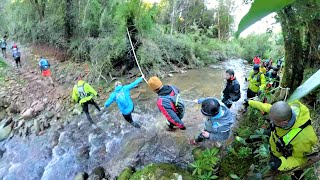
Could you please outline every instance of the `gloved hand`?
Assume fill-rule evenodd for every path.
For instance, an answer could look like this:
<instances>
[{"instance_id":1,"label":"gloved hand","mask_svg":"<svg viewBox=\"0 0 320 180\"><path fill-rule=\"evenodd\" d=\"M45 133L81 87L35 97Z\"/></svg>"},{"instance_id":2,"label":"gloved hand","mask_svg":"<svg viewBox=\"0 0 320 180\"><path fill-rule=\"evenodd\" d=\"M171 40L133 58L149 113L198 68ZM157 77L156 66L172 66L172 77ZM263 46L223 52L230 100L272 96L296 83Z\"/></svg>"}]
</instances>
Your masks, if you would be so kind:
<instances>
[{"instance_id":1,"label":"gloved hand","mask_svg":"<svg viewBox=\"0 0 320 180\"><path fill-rule=\"evenodd\" d=\"M270 159L269 164L272 170L277 170L281 165L281 159L280 159L276 157L272 157L274 158Z\"/></svg>"},{"instance_id":2,"label":"gloved hand","mask_svg":"<svg viewBox=\"0 0 320 180\"><path fill-rule=\"evenodd\" d=\"M233 101L231 99L227 99L229 100L225 101L226 104L232 105Z\"/></svg>"},{"instance_id":3,"label":"gloved hand","mask_svg":"<svg viewBox=\"0 0 320 180\"><path fill-rule=\"evenodd\" d=\"M259 98L262 93L262 91L260 89L257 94L257 95Z\"/></svg>"},{"instance_id":4,"label":"gloved hand","mask_svg":"<svg viewBox=\"0 0 320 180\"><path fill-rule=\"evenodd\" d=\"M244 99L244 101L243 105L246 107L248 107L249 106L248 101L248 99Z\"/></svg>"}]
</instances>

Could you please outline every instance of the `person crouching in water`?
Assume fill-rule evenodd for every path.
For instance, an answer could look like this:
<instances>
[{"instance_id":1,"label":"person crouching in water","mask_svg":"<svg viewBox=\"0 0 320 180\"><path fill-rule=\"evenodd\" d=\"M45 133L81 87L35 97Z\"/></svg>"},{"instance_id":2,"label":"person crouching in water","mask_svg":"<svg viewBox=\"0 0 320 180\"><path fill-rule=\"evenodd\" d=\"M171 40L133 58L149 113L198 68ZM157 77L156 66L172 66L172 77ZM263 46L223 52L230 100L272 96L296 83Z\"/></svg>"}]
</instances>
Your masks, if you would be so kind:
<instances>
[{"instance_id":1,"label":"person crouching in water","mask_svg":"<svg viewBox=\"0 0 320 180\"><path fill-rule=\"evenodd\" d=\"M205 122L205 129L199 135L196 139L194 139L190 140L190 144L195 145L199 144L198 143L208 139L212 141L225 141L230 137L231 131L232 126L236 119L235 114L230 111L227 107L222 104L220 104L218 100L215 98L210 98L212 97L208 98L205 98L197 100L193 100L198 103L202 105L201 108L201 112L205 117L207 119Z\"/></svg>"},{"instance_id":2,"label":"person crouching in water","mask_svg":"<svg viewBox=\"0 0 320 180\"><path fill-rule=\"evenodd\" d=\"M158 77L154 76L148 80L148 85L150 89L154 92L158 94L157 105L159 109L162 113L167 119L168 131L173 131L177 130L173 127L175 126L182 130L183 130L187 129L182 121L182 117L183 119L185 109L184 104L180 101L179 100L179 89L176 87L172 85L163 85L161 81Z\"/></svg>"},{"instance_id":3,"label":"person crouching in water","mask_svg":"<svg viewBox=\"0 0 320 180\"><path fill-rule=\"evenodd\" d=\"M133 125L134 127L139 128L140 128L140 125L137 123L133 121L131 113L134 111L134 107L133 102L130 96L130 90L137 86L143 79L144 77L142 74L142 76L130 84L123 86L121 82L119 81L115 82L115 89L111 94L109 98L105 103L105 108L109 107L115 100L118 106L118 107L126 121Z\"/></svg>"}]
</instances>

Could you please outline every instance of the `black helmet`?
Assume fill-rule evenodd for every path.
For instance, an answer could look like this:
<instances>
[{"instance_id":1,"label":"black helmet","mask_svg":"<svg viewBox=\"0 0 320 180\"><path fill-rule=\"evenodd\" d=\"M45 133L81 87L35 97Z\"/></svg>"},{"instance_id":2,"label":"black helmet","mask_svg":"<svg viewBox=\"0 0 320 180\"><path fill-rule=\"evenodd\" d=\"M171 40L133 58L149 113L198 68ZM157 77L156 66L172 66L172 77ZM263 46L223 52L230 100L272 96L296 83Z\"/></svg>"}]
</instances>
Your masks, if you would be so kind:
<instances>
[{"instance_id":1,"label":"black helmet","mask_svg":"<svg viewBox=\"0 0 320 180\"><path fill-rule=\"evenodd\" d=\"M253 67L254 72L255 71L259 71L259 65L257 64L256 63Z\"/></svg>"},{"instance_id":2,"label":"black helmet","mask_svg":"<svg viewBox=\"0 0 320 180\"><path fill-rule=\"evenodd\" d=\"M209 98L211 99L207 99L202 102L201 110L202 114L204 114L206 116L214 116L218 114L219 113L220 105L220 104L217 99L213 98Z\"/></svg>"}]
</instances>

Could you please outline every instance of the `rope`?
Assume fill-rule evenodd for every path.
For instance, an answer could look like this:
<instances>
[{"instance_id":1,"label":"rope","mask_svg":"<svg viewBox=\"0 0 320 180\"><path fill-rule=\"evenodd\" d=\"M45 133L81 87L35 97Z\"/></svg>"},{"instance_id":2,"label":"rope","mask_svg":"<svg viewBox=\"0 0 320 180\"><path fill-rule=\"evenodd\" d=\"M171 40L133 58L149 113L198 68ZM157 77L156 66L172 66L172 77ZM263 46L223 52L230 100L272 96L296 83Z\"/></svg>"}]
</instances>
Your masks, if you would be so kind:
<instances>
[{"instance_id":1,"label":"rope","mask_svg":"<svg viewBox=\"0 0 320 180\"><path fill-rule=\"evenodd\" d=\"M195 103L193 100L191 100L180 98L182 101L190 102Z\"/></svg>"},{"instance_id":2,"label":"rope","mask_svg":"<svg viewBox=\"0 0 320 180\"><path fill-rule=\"evenodd\" d=\"M147 80L146 80L142 71L140 67L139 63L137 59L133 45L131 39L130 34L128 30L128 28L126 28L128 36L130 43L134 56L135 59L138 67L140 71L141 75L143 75L143 78L147 84L148 84Z\"/></svg>"}]
</instances>

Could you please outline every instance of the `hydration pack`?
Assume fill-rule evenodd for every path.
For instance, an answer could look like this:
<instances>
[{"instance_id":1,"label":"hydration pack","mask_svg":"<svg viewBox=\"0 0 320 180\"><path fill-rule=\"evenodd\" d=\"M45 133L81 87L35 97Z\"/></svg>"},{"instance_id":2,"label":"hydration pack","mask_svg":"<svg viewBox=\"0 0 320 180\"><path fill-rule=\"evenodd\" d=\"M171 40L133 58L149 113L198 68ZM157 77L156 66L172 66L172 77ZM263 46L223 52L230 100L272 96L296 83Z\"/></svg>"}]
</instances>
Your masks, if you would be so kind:
<instances>
[{"instance_id":1,"label":"hydration pack","mask_svg":"<svg viewBox=\"0 0 320 180\"><path fill-rule=\"evenodd\" d=\"M78 91L80 99L82 99L88 96L84 89L85 82L83 85L79 86L77 86Z\"/></svg>"}]
</instances>

